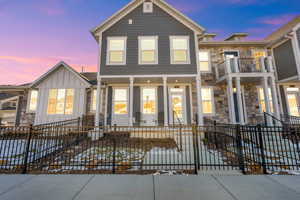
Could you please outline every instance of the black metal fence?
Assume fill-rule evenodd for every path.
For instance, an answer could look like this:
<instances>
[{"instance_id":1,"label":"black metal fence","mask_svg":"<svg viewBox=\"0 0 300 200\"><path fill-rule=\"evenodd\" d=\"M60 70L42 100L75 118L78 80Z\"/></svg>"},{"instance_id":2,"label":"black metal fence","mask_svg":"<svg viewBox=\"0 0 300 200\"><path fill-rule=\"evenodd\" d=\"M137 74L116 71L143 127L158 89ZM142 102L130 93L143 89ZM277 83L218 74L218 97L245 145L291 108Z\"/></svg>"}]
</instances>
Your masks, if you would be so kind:
<instances>
[{"instance_id":1,"label":"black metal fence","mask_svg":"<svg viewBox=\"0 0 300 200\"><path fill-rule=\"evenodd\" d=\"M128 173L141 174L154 173L158 171L176 171L182 173L196 173L200 170L239 170L247 174L256 174L287 171L288 170L300 170L300 128L276 127L261 126L215 125L208 126L187 126L151 127L127 127L107 126L103 127L85 126L50 126L53 128L29 127L0 127L0 173L48 173L52 174L63 173Z\"/></svg>"}]
</instances>

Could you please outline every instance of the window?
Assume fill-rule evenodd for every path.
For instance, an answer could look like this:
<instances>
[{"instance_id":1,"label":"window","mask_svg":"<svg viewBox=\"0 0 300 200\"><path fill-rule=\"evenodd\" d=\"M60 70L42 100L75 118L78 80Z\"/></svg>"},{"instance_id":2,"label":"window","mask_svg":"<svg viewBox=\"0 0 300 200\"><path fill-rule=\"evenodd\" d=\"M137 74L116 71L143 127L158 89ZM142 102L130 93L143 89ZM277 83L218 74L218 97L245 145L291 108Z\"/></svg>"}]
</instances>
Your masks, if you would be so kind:
<instances>
[{"instance_id":1,"label":"window","mask_svg":"<svg viewBox=\"0 0 300 200\"><path fill-rule=\"evenodd\" d=\"M73 113L74 101L74 89L50 89L49 92L48 101L48 105L47 112L49 115L54 114L61 115L65 114L66 115L70 115Z\"/></svg>"},{"instance_id":2,"label":"window","mask_svg":"<svg viewBox=\"0 0 300 200\"><path fill-rule=\"evenodd\" d=\"M293 87L288 87L290 88L286 88L286 96L288 107L289 113L291 116L295 116L299 117L300 116L299 109L299 88Z\"/></svg>"},{"instance_id":3,"label":"window","mask_svg":"<svg viewBox=\"0 0 300 200\"><path fill-rule=\"evenodd\" d=\"M143 88L142 91L142 98L143 103L142 112L144 114L155 114L156 112L156 89L154 88Z\"/></svg>"},{"instance_id":4,"label":"window","mask_svg":"<svg viewBox=\"0 0 300 200\"><path fill-rule=\"evenodd\" d=\"M260 62L261 57L266 57L266 52L263 50L256 50L253 52L253 56L255 61L256 68L257 70L261 70L262 66L261 68L261 60Z\"/></svg>"},{"instance_id":5,"label":"window","mask_svg":"<svg viewBox=\"0 0 300 200\"><path fill-rule=\"evenodd\" d=\"M127 114L128 112L128 90L125 88L117 88L119 89L114 89L114 114Z\"/></svg>"},{"instance_id":6,"label":"window","mask_svg":"<svg viewBox=\"0 0 300 200\"><path fill-rule=\"evenodd\" d=\"M91 105L91 109L92 111L96 111L96 107L97 95L97 89L94 89L92 92L92 99L91 97L92 100Z\"/></svg>"},{"instance_id":7,"label":"window","mask_svg":"<svg viewBox=\"0 0 300 200\"><path fill-rule=\"evenodd\" d=\"M210 65L209 52L207 51L200 51L199 54L200 70L202 72L210 72L211 70Z\"/></svg>"},{"instance_id":8,"label":"window","mask_svg":"<svg viewBox=\"0 0 300 200\"><path fill-rule=\"evenodd\" d=\"M109 38L108 39L107 58L107 64L110 65L125 65L126 63L126 37L114 37L116 38L111 37Z\"/></svg>"},{"instance_id":9,"label":"window","mask_svg":"<svg viewBox=\"0 0 300 200\"><path fill-rule=\"evenodd\" d=\"M189 46L189 37L187 36L171 36L170 39L171 58L171 64L188 64L190 63Z\"/></svg>"},{"instance_id":10,"label":"window","mask_svg":"<svg viewBox=\"0 0 300 200\"><path fill-rule=\"evenodd\" d=\"M38 92L37 90L31 90L30 92L29 107L29 112L35 112L37 108Z\"/></svg>"},{"instance_id":11,"label":"window","mask_svg":"<svg viewBox=\"0 0 300 200\"><path fill-rule=\"evenodd\" d=\"M157 45L158 37L156 36L142 36L144 37L139 37L139 64L158 64L158 49Z\"/></svg>"},{"instance_id":12,"label":"window","mask_svg":"<svg viewBox=\"0 0 300 200\"><path fill-rule=\"evenodd\" d=\"M144 2L143 7L143 12L146 13L152 13L153 11L153 3L151 2Z\"/></svg>"},{"instance_id":13,"label":"window","mask_svg":"<svg viewBox=\"0 0 300 200\"><path fill-rule=\"evenodd\" d=\"M260 109L262 113L265 112L266 112L266 108L265 99L264 90L263 88L259 88L259 99ZM272 95L271 90L272 89L268 88L269 102L271 112L273 113L273 106Z\"/></svg>"},{"instance_id":14,"label":"window","mask_svg":"<svg viewBox=\"0 0 300 200\"><path fill-rule=\"evenodd\" d=\"M224 51L224 57L225 59L229 59L237 57L239 57L239 52L237 51Z\"/></svg>"},{"instance_id":15,"label":"window","mask_svg":"<svg viewBox=\"0 0 300 200\"><path fill-rule=\"evenodd\" d=\"M202 98L202 104L203 114L212 114L214 113L213 96L213 88L207 87L201 89L202 93L201 92Z\"/></svg>"}]
</instances>

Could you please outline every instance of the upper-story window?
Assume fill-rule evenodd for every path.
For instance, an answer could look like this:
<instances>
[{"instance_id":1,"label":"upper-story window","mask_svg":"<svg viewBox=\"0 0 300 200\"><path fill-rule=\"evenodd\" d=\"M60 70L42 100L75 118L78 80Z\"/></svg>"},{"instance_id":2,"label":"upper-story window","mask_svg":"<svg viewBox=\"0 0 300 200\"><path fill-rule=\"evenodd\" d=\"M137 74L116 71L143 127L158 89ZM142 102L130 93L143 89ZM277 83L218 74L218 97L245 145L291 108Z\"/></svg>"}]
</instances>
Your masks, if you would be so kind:
<instances>
[{"instance_id":1,"label":"upper-story window","mask_svg":"<svg viewBox=\"0 0 300 200\"><path fill-rule=\"evenodd\" d=\"M51 89L49 90L48 103L47 114L51 115L53 114L57 114L61 115L65 114L66 115L70 115L73 113L74 101L74 89Z\"/></svg>"},{"instance_id":2,"label":"upper-story window","mask_svg":"<svg viewBox=\"0 0 300 200\"><path fill-rule=\"evenodd\" d=\"M171 36L170 39L171 60L171 64L189 64L190 62L189 42L189 37L187 36Z\"/></svg>"},{"instance_id":3,"label":"upper-story window","mask_svg":"<svg viewBox=\"0 0 300 200\"><path fill-rule=\"evenodd\" d=\"M156 36L143 36L139 37L139 64L158 64L158 37Z\"/></svg>"},{"instance_id":4,"label":"upper-story window","mask_svg":"<svg viewBox=\"0 0 300 200\"><path fill-rule=\"evenodd\" d=\"M211 72L210 58L210 54L209 51L199 51L199 55L200 71L203 72Z\"/></svg>"},{"instance_id":5,"label":"upper-story window","mask_svg":"<svg viewBox=\"0 0 300 200\"><path fill-rule=\"evenodd\" d=\"M37 108L38 94L38 90L31 90L30 92L28 112L35 112Z\"/></svg>"},{"instance_id":6,"label":"upper-story window","mask_svg":"<svg viewBox=\"0 0 300 200\"><path fill-rule=\"evenodd\" d=\"M125 65L126 63L126 44L127 38L125 37L110 37L108 38L107 55L107 64L110 65Z\"/></svg>"}]
</instances>

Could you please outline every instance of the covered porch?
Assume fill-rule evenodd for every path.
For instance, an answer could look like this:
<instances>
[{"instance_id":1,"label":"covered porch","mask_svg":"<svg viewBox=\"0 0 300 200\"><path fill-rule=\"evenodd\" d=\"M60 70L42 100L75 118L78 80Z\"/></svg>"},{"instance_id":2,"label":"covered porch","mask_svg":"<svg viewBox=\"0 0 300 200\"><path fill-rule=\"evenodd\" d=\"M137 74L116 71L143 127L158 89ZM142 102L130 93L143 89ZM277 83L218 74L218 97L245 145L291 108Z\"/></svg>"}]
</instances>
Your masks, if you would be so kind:
<instances>
[{"instance_id":1,"label":"covered porch","mask_svg":"<svg viewBox=\"0 0 300 200\"><path fill-rule=\"evenodd\" d=\"M145 76L142 75L138 76L100 76L97 81L102 83L101 90L98 84L97 97L97 105L95 117L95 121L96 125L100 125L137 126L167 126L177 124L191 124L196 122L197 109L193 109L192 99L197 97L193 97L192 88L193 83L197 81L196 75L167 75ZM200 88L196 90L200 92Z\"/></svg>"}]
</instances>

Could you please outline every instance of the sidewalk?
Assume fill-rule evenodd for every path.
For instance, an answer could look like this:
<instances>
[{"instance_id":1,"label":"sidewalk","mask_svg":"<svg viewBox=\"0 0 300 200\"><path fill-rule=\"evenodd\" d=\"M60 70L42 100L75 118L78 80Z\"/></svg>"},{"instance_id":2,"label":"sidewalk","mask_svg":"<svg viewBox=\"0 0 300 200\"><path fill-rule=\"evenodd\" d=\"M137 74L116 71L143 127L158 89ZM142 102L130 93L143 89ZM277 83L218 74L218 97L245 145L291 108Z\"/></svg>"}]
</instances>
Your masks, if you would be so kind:
<instances>
[{"instance_id":1,"label":"sidewalk","mask_svg":"<svg viewBox=\"0 0 300 200\"><path fill-rule=\"evenodd\" d=\"M203 176L145 176L123 175L43 175L36 176L32 175L0 175L0 200L7 200L83 200L262 200L296 200L300 199L300 176L215 176L211 175Z\"/></svg>"}]
</instances>

